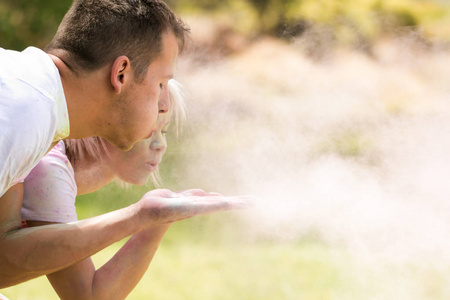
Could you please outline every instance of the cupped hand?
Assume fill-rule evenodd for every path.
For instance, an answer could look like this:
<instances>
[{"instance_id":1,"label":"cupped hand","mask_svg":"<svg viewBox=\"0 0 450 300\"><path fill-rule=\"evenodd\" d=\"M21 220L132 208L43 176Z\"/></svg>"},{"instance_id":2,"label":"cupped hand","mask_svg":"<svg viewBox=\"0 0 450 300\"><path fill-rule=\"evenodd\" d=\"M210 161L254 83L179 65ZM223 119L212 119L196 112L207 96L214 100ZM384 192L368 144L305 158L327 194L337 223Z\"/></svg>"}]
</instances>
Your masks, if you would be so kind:
<instances>
[{"instance_id":1,"label":"cupped hand","mask_svg":"<svg viewBox=\"0 0 450 300\"><path fill-rule=\"evenodd\" d=\"M208 192L198 189L192 189L179 192L175 192L165 189L157 189L146 193L138 203L139 207L139 214L144 226L152 226L162 224L171 223L198 215L210 214L215 212L228 210L249 208L254 200L254 196L224 196L218 193Z\"/></svg>"}]
</instances>

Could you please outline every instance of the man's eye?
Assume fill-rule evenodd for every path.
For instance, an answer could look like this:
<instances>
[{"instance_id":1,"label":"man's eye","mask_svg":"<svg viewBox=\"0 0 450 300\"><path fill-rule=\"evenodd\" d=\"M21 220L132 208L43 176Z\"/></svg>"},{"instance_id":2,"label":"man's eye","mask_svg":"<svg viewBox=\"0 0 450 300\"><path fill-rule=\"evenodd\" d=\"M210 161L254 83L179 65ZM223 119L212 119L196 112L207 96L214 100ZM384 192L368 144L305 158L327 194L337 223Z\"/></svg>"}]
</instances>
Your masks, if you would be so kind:
<instances>
[{"instance_id":1,"label":"man's eye","mask_svg":"<svg viewBox=\"0 0 450 300\"><path fill-rule=\"evenodd\" d=\"M162 134L166 134L168 132L166 131L161 131Z\"/></svg>"},{"instance_id":2,"label":"man's eye","mask_svg":"<svg viewBox=\"0 0 450 300\"><path fill-rule=\"evenodd\" d=\"M159 86L160 86L160 89L163 89L163 84L161 82Z\"/></svg>"}]
</instances>

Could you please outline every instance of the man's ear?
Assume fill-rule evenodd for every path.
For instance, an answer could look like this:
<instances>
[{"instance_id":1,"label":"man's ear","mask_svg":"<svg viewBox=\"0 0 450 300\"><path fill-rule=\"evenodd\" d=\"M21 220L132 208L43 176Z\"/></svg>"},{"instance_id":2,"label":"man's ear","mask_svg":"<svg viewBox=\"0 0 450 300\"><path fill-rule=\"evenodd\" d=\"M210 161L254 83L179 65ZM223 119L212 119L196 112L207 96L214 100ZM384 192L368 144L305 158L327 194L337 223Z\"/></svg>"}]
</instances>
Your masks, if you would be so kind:
<instances>
[{"instance_id":1,"label":"man's ear","mask_svg":"<svg viewBox=\"0 0 450 300\"><path fill-rule=\"evenodd\" d=\"M111 83L116 93L119 94L123 85L130 77L131 66L130 61L127 56L121 56L117 58L114 60L111 70Z\"/></svg>"}]
</instances>

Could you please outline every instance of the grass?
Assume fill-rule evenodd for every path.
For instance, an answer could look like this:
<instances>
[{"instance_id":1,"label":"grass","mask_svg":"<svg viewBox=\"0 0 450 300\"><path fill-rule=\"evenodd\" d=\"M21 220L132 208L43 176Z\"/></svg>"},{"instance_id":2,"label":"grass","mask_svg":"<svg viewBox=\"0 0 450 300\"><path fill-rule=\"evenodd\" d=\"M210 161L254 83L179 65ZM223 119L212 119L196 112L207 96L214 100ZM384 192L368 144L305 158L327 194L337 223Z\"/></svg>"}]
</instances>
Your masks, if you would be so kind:
<instances>
[{"instance_id":1,"label":"grass","mask_svg":"<svg viewBox=\"0 0 450 300\"><path fill-rule=\"evenodd\" d=\"M218 300L297 300L301 299L314 300L404 299L405 295L417 294L410 299L448 299L448 271L419 265L387 263L368 263L351 254L348 250L335 246L331 247L317 240L310 239L299 242L264 241L216 243L208 239L193 241L186 235L179 235L190 225L183 221L173 226L162 243L149 269L137 286L127 299L136 300L146 299L175 300L213 299ZM44 276L1 291L6 296L12 300L54 300L59 299ZM124 242L119 242L94 255L93 260L97 267L109 260ZM200 232L200 236L205 236L205 232Z\"/></svg>"},{"instance_id":2,"label":"grass","mask_svg":"<svg viewBox=\"0 0 450 300\"><path fill-rule=\"evenodd\" d=\"M254 243L215 245L209 242L193 243L186 239L175 242L171 241L171 237L178 229L175 227L168 233L167 240L163 242L150 268L134 291L130 295L127 299L158 299L162 300L181 299L214 299L218 300L233 299L247 300L256 299L264 300L283 299L309 299L314 300L333 299L346 289L342 271L348 258L345 252L337 252L320 243L308 242L299 244L287 243ZM8 297L15 300L26 299L43 299L50 300L58 298L45 278L39 278L2 291ZM123 243L116 243L93 257L94 261L98 267L108 260Z\"/></svg>"},{"instance_id":3,"label":"grass","mask_svg":"<svg viewBox=\"0 0 450 300\"><path fill-rule=\"evenodd\" d=\"M146 294L153 299L284 299L298 299L299 295L303 294L309 299L326 299L327 294L334 290L339 288L339 276L331 257L327 255L327 249L310 245L299 247L288 245L237 245L226 247L206 247L199 245L185 244L178 247L169 249L162 248L151 270L146 277L147 282L151 282L152 292L137 289L132 295L142 295Z\"/></svg>"}]
</instances>

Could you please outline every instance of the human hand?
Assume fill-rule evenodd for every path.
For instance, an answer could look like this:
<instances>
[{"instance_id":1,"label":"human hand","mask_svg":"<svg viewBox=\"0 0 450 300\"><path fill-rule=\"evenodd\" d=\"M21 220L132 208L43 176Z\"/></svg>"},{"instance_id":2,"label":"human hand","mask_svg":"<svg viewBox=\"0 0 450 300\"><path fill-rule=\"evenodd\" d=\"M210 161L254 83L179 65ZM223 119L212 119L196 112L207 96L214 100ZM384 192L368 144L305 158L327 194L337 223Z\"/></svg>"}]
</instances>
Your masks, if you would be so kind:
<instances>
[{"instance_id":1,"label":"human hand","mask_svg":"<svg viewBox=\"0 0 450 300\"><path fill-rule=\"evenodd\" d=\"M139 215L142 223L145 227L171 223L198 215L208 214L220 211L248 208L251 206L251 201L255 199L253 196L224 196L218 193L205 192L199 189L192 189L180 192L175 192L165 189L157 189L146 193L138 203L139 207Z\"/></svg>"}]
</instances>

